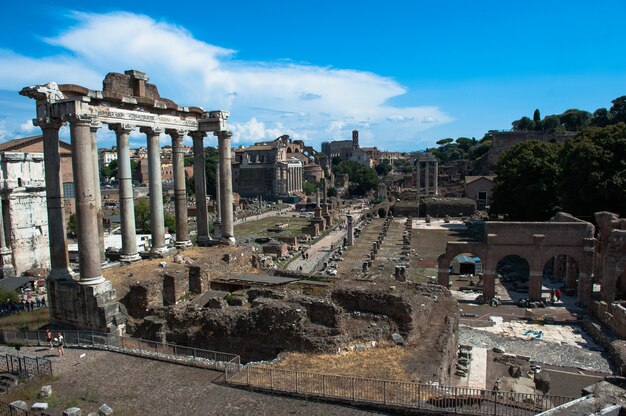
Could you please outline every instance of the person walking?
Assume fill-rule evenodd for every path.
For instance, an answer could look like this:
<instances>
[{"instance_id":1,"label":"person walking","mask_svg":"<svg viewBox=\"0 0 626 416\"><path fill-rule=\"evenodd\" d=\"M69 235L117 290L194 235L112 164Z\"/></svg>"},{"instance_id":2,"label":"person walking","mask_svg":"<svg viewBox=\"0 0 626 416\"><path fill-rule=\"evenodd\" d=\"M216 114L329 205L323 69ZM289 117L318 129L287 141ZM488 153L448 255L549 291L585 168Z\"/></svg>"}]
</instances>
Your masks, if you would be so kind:
<instances>
[{"instance_id":1,"label":"person walking","mask_svg":"<svg viewBox=\"0 0 626 416\"><path fill-rule=\"evenodd\" d=\"M555 298L555 290L553 289L551 289L550 294L550 301L553 305L554 304Z\"/></svg>"},{"instance_id":2,"label":"person walking","mask_svg":"<svg viewBox=\"0 0 626 416\"><path fill-rule=\"evenodd\" d=\"M47 340L51 351L54 347L53 346L53 338L50 329L48 329L46 333Z\"/></svg>"},{"instance_id":3,"label":"person walking","mask_svg":"<svg viewBox=\"0 0 626 416\"><path fill-rule=\"evenodd\" d=\"M64 338L60 331L59 331L57 335L57 347L59 354L59 356L64 356Z\"/></svg>"},{"instance_id":4,"label":"person walking","mask_svg":"<svg viewBox=\"0 0 626 416\"><path fill-rule=\"evenodd\" d=\"M556 301L560 301L561 296L561 292L560 289L557 289L555 293Z\"/></svg>"}]
</instances>

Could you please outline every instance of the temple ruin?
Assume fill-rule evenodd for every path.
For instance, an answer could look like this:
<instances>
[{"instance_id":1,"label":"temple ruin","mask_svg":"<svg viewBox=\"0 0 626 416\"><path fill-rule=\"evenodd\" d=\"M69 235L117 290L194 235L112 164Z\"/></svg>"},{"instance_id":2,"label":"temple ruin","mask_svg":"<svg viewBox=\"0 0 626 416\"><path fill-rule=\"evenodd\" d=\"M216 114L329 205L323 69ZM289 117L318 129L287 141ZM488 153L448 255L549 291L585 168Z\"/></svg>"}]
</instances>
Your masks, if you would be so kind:
<instances>
[{"instance_id":1,"label":"temple ruin","mask_svg":"<svg viewBox=\"0 0 626 416\"><path fill-rule=\"evenodd\" d=\"M58 324L109 332L123 332L125 319L119 308L111 284L103 278L101 265L104 259L102 212L98 172L97 132L105 124L116 133L118 153L122 234L122 261L131 262L140 259L136 250L134 208L130 167L129 134L137 129L147 136L150 189L151 225L152 242L150 251L152 256L162 256L166 250L164 233L162 188L160 166L160 137L163 132L172 138L176 224L176 247L183 248L190 244L188 228L182 147L183 137L188 134L193 138L195 189L198 201L206 201L206 182L204 164L204 137L211 132L217 137L219 150L219 173L221 234L219 242L231 245L235 243L233 228L231 157L231 134L225 125L230 113L223 111L206 111L198 107L184 107L160 96L157 87L149 82L146 73L130 69L123 74L109 73L104 79L102 92L71 84L58 85L54 82L23 88L20 94L36 100L36 116L32 123L42 129L44 141L45 184L48 219L51 270L48 278L49 302L52 319ZM77 216L77 235L79 250L79 275L75 278L69 264L65 226L63 192L60 169L59 128L69 122L73 157L74 186ZM198 244L208 244L211 240L208 231L208 216L206 202L198 205Z\"/></svg>"}]
</instances>

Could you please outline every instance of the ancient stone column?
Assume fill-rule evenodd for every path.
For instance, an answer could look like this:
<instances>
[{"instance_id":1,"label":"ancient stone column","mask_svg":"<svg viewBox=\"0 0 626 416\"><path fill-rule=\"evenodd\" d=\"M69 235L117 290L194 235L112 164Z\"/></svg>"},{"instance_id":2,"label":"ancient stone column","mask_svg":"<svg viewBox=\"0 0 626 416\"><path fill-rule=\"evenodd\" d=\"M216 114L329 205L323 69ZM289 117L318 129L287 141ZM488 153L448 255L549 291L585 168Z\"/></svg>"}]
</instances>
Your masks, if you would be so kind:
<instances>
[{"instance_id":1,"label":"ancient stone column","mask_svg":"<svg viewBox=\"0 0 626 416\"><path fill-rule=\"evenodd\" d=\"M434 192L435 196L438 196L439 195L438 190L438 163L436 160L434 163Z\"/></svg>"},{"instance_id":2,"label":"ancient stone column","mask_svg":"<svg viewBox=\"0 0 626 416\"><path fill-rule=\"evenodd\" d=\"M44 167L45 173L49 244L51 269L47 279L54 280L64 280L72 278L72 272L69 266L69 261L66 236L66 220L64 216L64 200L62 183L61 162L59 150L59 130L62 124L61 120L49 120L45 122L37 122L43 133Z\"/></svg>"},{"instance_id":3,"label":"ancient stone column","mask_svg":"<svg viewBox=\"0 0 626 416\"><path fill-rule=\"evenodd\" d=\"M93 148L91 131L92 117L85 115L74 114L69 118L72 147L72 160L77 216L77 232L80 276L80 284L95 285L104 282L101 270L98 218L95 187L97 174L94 170L93 157Z\"/></svg>"},{"instance_id":4,"label":"ancient stone column","mask_svg":"<svg viewBox=\"0 0 626 416\"><path fill-rule=\"evenodd\" d=\"M216 198L215 196L216 208L216 218L214 224L214 238L217 239L221 238L221 209L220 186L220 166L219 160L215 167L216 171L215 190Z\"/></svg>"},{"instance_id":5,"label":"ancient stone column","mask_svg":"<svg viewBox=\"0 0 626 416\"><path fill-rule=\"evenodd\" d=\"M189 133L193 140L194 164L193 166L196 201L197 235L197 244L204 247L211 239L209 235L208 221L207 200L206 174L205 165L204 147L203 140L206 135L206 132L196 131Z\"/></svg>"},{"instance_id":6,"label":"ancient stone column","mask_svg":"<svg viewBox=\"0 0 626 416\"><path fill-rule=\"evenodd\" d=\"M421 162L418 160L416 164L416 186L417 196L420 197L421 195Z\"/></svg>"},{"instance_id":7,"label":"ancient stone column","mask_svg":"<svg viewBox=\"0 0 626 416\"><path fill-rule=\"evenodd\" d=\"M134 199L130 158L129 139L129 134L135 128L132 125L110 124L109 129L115 131L118 159L117 158L118 168L119 200L121 223L122 249L120 261L125 262L131 262L141 260L137 250L136 225L135 222Z\"/></svg>"},{"instance_id":8,"label":"ancient stone column","mask_svg":"<svg viewBox=\"0 0 626 416\"><path fill-rule=\"evenodd\" d=\"M0 277L3 278L11 277L15 276L15 269L12 262L12 251L10 247L8 247L5 234L5 230L4 223L1 200L0 201L0 263Z\"/></svg>"},{"instance_id":9,"label":"ancient stone column","mask_svg":"<svg viewBox=\"0 0 626 416\"><path fill-rule=\"evenodd\" d=\"M353 219L352 215L347 215L347 246L353 246L354 242L353 220Z\"/></svg>"},{"instance_id":10,"label":"ancient stone column","mask_svg":"<svg viewBox=\"0 0 626 416\"><path fill-rule=\"evenodd\" d=\"M220 170L220 180L219 184L220 188L221 222L222 220L221 231L221 241L230 245L235 245L233 217L233 196L232 183L231 160L231 139L232 133L229 131L218 131L213 134L218 137L218 143Z\"/></svg>"},{"instance_id":11,"label":"ancient stone column","mask_svg":"<svg viewBox=\"0 0 626 416\"><path fill-rule=\"evenodd\" d=\"M105 251L104 230L102 204L102 200L100 184L100 176L99 161L97 143L97 131L103 124L94 119L90 127L92 152L92 161L94 168L94 185L96 210L98 225L98 236L100 251L100 260L103 265L107 262Z\"/></svg>"},{"instance_id":12,"label":"ancient stone column","mask_svg":"<svg viewBox=\"0 0 626 416\"><path fill-rule=\"evenodd\" d=\"M166 133L170 135L172 139L172 153L174 176L175 207L176 225L176 242L175 244L177 248L184 248L191 245L189 238L188 226L187 203L184 163L184 157L183 138L188 132L181 130L167 129ZM206 208L206 197L203 202Z\"/></svg>"},{"instance_id":13,"label":"ancient stone column","mask_svg":"<svg viewBox=\"0 0 626 416\"><path fill-rule=\"evenodd\" d=\"M425 164L425 184L424 195L428 196L430 191L429 186L430 188L430 180L429 176L430 172L430 161L427 161Z\"/></svg>"},{"instance_id":14,"label":"ancient stone column","mask_svg":"<svg viewBox=\"0 0 626 416\"><path fill-rule=\"evenodd\" d=\"M149 194L151 214L151 229L152 239L150 252L151 256L158 257L163 255L167 250L165 243L163 197L161 171L160 138L161 128L148 128L144 127L140 130L147 135L148 141Z\"/></svg>"}]
</instances>

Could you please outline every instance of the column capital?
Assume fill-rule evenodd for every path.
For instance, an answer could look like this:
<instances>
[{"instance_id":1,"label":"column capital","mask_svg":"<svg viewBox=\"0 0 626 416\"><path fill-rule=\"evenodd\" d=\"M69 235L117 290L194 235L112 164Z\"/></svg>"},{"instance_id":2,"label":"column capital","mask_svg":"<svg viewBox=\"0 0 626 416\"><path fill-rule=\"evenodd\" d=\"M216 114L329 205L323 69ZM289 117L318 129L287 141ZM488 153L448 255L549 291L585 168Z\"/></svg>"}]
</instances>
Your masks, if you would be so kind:
<instances>
[{"instance_id":1,"label":"column capital","mask_svg":"<svg viewBox=\"0 0 626 416\"><path fill-rule=\"evenodd\" d=\"M99 129L102 127L102 122L98 120L98 119L94 117L91 121L90 128L91 132L94 133Z\"/></svg>"},{"instance_id":2,"label":"column capital","mask_svg":"<svg viewBox=\"0 0 626 416\"><path fill-rule=\"evenodd\" d=\"M177 139L181 139L188 134L188 130L178 129L165 129L165 133L170 136L173 140Z\"/></svg>"},{"instance_id":3,"label":"column capital","mask_svg":"<svg viewBox=\"0 0 626 416\"><path fill-rule=\"evenodd\" d=\"M113 131L118 134L130 134L137 127L133 125L125 123L114 123L108 125L109 130Z\"/></svg>"},{"instance_id":4,"label":"column capital","mask_svg":"<svg viewBox=\"0 0 626 416\"><path fill-rule=\"evenodd\" d=\"M191 131L187 134L195 141L196 140L201 140L208 135L207 134L207 133L203 131Z\"/></svg>"},{"instance_id":5,"label":"column capital","mask_svg":"<svg viewBox=\"0 0 626 416\"><path fill-rule=\"evenodd\" d=\"M140 127L140 132L144 133L149 136L157 136L161 134L164 130L162 127Z\"/></svg>"},{"instance_id":6,"label":"column capital","mask_svg":"<svg viewBox=\"0 0 626 416\"><path fill-rule=\"evenodd\" d=\"M32 120L33 125L39 127L43 130L52 129L57 130L65 124L64 121L59 118L54 118L47 117L43 118L37 118Z\"/></svg>"},{"instance_id":7,"label":"column capital","mask_svg":"<svg viewBox=\"0 0 626 416\"><path fill-rule=\"evenodd\" d=\"M232 133L231 131L223 130L221 131L215 131L213 134L219 139L229 139L232 137Z\"/></svg>"}]
</instances>

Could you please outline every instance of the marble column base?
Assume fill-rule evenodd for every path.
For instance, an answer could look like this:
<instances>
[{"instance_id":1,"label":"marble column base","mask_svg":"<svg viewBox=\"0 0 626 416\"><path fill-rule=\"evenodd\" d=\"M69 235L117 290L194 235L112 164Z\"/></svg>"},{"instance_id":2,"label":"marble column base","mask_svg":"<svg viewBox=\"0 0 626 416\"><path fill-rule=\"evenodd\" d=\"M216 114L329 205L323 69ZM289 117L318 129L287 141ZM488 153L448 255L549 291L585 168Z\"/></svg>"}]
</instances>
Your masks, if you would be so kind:
<instances>
[{"instance_id":1,"label":"marble column base","mask_svg":"<svg viewBox=\"0 0 626 416\"><path fill-rule=\"evenodd\" d=\"M105 278L101 275L96 277L87 279L81 279L77 282L81 285L91 286L98 285L105 282Z\"/></svg>"},{"instance_id":2,"label":"marble column base","mask_svg":"<svg viewBox=\"0 0 626 416\"><path fill-rule=\"evenodd\" d=\"M232 246L236 244L236 241L234 237L221 237L220 239L220 243L224 245L227 245Z\"/></svg>"},{"instance_id":3,"label":"marble column base","mask_svg":"<svg viewBox=\"0 0 626 416\"><path fill-rule=\"evenodd\" d=\"M150 253L150 258L162 258L169 251L167 247L165 246L163 247L155 247L151 248Z\"/></svg>"},{"instance_id":4,"label":"marble column base","mask_svg":"<svg viewBox=\"0 0 626 416\"><path fill-rule=\"evenodd\" d=\"M141 258L139 254L137 253L133 253L135 254L122 254L120 257L120 262L127 263L129 263L141 260Z\"/></svg>"},{"instance_id":5,"label":"marble column base","mask_svg":"<svg viewBox=\"0 0 626 416\"><path fill-rule=\"evenodd\" d=\"M183 240L181 241L176 241L175 243L175 247L179 249L183 249L191 246L192 244L190 240Z\"/></svg>"}]
</instances>

